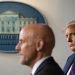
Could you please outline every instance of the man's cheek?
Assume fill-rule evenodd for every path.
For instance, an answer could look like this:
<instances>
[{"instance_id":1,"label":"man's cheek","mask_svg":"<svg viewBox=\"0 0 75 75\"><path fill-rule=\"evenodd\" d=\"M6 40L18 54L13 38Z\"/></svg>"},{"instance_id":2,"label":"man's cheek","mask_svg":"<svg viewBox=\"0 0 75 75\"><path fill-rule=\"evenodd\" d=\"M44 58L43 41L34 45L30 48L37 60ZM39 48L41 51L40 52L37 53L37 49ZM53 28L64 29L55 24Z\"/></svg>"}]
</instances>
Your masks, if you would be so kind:
<instances>
[{"instance_id":1,"label":"man's cheek","mask_svg":"<svg viewBox=\"0 0 75 75\"><path fill-rule=\"evenodd\" d=\"M27 43L24 43L22 46L23 50L24 49L28 47Z\"/></svg>"}]
</instances>

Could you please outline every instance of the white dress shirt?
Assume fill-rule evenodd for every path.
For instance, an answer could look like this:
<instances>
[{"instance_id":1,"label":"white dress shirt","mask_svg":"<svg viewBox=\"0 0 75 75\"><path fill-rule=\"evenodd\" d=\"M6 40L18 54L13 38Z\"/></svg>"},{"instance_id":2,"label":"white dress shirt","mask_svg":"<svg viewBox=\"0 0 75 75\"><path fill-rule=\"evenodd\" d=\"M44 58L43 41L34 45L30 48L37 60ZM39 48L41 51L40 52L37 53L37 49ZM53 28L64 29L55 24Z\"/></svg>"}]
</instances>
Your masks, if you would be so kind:
<instances>
[{"instance_id":1,"label":"white dress shirt","mask_svg":"<svg viewBox=\"0 0 75 75\"><path fill-rule=\"evenodd\" d=\"M67 73L67 75L69 75L72 68L72 64Z\"/></svg>"},{"instance_id":2,"label":"white dress shirt","mask_svg":"<svg viewBox=\"0 0 75 75\"><path fill-rule=\"evenodd\" d=\"M45 57L41 59L35 63L32 69L32 75L34 75L37 69L43 61L50 57L51 56L46 56L48 57Z\"/></svg>"}]
</instances>

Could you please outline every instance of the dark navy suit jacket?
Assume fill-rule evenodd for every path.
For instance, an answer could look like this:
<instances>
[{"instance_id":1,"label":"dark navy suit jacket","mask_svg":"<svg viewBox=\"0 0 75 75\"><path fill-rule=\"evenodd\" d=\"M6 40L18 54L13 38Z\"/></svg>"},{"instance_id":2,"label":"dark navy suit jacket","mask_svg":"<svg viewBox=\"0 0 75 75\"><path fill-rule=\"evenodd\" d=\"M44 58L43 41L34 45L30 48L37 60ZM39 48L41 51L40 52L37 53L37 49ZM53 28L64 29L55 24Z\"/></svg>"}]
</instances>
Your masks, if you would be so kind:
<instances>
[{"instance_id":1,"label":"dark navy suit jacket","mask_svg":"<svg viewBox=\"0 0 75 75\"><path fill-rule=\"evenodd\" d=\"M46 59L38 68L35 73L35 75L64 75L64 73L58 65L51 56L50 58Z\"/></svg>"},{"instance_id":2,"label":"dark navy suit jacket","mask_svg":"<svg viewBox=\"0 0 75 75\"><path fill-rule=\"evenodd\" d=\"M67 61L64 67L64 71L66 75L68 71L74 61L75 57L75 53L72 54L72 55L68 57Z\"/></svg>"}]
</instances>

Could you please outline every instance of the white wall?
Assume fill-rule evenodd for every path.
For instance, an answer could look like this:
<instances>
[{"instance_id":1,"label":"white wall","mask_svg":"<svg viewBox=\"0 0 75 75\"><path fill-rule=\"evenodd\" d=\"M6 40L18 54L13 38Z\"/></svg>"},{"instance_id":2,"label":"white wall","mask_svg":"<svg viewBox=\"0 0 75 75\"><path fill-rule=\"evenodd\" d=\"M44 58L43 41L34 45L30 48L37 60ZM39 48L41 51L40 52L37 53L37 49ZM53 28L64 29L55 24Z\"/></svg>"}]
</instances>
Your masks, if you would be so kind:
<instances>
[{"instance_id":1,"label":"white wall","mask_svg":"<svg viewBox=\"0 0 75 75\"><path fill-rule=\"evenodd\" d=\"M40 11L46 18L49 24L53 29L56 37L56 45L53 52L53 55L55 59L59 64L62 68L63 68L67 58L72 52L70 51L67 45L67 44L64 34L63 29L65 25L66 24L70 21L74 19L75 19L75 0L12 0L13 1L17 1L21 2L26 3L34 7ZM22 66L19 62L18 54L13 54L9 53L9 54L4 53L0 53L0 75L28 75L30 71L30 70L31 69L26 66ZM6 0L0 0L1 1L8 1ZM11 0L9 0L7 0L9 1Z\"/></svg>"}]
</instances>

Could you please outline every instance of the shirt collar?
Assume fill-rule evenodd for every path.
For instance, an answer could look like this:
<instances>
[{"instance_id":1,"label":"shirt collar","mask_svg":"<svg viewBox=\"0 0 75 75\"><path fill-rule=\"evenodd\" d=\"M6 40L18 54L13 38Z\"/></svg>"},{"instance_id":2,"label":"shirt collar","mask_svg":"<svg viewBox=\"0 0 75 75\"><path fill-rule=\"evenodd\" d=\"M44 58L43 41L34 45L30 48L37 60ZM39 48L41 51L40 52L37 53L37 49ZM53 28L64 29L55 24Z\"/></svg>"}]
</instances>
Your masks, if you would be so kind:
<instances>
[{"instance_id":1,"label":"shirt collar","mask_svg":"<svg viewBox=\"0 0 75 75\"><path fill-rule=\"evenodd\" d=\"M50 57L51 56L48 56L44 57L35 63L32 69L32 75L34 75L37 69L43 61Z\"/></svg>"}]
</instances>

